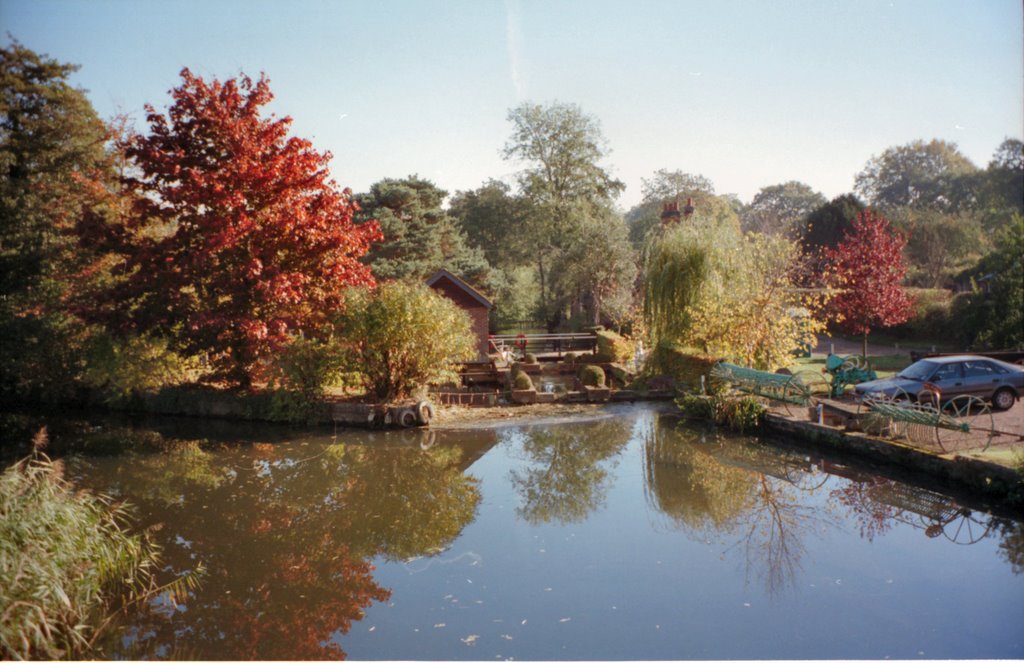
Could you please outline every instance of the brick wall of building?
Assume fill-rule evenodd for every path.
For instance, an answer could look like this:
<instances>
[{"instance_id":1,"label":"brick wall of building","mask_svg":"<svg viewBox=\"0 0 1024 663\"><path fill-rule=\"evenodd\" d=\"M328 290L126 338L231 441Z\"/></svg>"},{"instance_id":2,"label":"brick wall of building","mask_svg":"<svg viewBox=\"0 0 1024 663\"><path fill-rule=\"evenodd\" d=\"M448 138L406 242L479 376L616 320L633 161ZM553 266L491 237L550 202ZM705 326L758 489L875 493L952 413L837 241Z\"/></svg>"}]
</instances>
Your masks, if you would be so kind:
<instances>
[{"instance_id":1,"label":"brick wall of building","mask_svg":"<svg viewBox=\"0 0 1024 663\"><path fill-rule=\"evenodd\" d=\"M478 353L480 359L486 359L489 349L488 345L489 329L489 313L488 309L479 306L467 310L473 322L473 332L478 340Z\"/></svg>"},{"instance_id":2,"label":"brick wall of building","mask_svg":"<svg viewBox=\"0 0 1024 663\"><path fill-rule=\"evenodd\" d=\"M472 330L477 339L478 359L483 360L487 358L488 351L489 323L489 310L456 285L446 279L443 279L430 286L454 302L469 314L472 322Z\"/></svg>"}]
</instances>

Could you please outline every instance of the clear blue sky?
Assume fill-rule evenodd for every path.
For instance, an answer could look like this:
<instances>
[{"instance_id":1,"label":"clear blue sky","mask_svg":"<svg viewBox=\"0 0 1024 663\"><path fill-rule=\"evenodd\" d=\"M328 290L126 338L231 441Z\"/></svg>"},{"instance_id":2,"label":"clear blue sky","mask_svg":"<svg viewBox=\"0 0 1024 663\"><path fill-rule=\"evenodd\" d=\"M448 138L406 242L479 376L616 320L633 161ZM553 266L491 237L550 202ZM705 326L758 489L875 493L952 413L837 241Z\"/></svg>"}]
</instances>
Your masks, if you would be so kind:
<instances>
[{"instance_id":1,"label":"clear blue sky","mask_svg":"<svg viewBox=\"0 0 1024 663\"><path fill-rule=\"evenodd\" d=\"M628 186L618 203L625 209L639 201L641 180L662 167L709 176L719 193L735 193L748 202L761 187L797 179L831 197L852 190L854 176L873 154L917 139L954 141L978 166L985 166L1001 141L1024 134L1024 21L1021 0L687 0L317 1L0 0L0 26L28 47L82 67L73 82L86 90L101 117L129 112L142 128L144 102L163 110L184 66L205 77L268 74L275 97L273 112L294 117L294 133L333 153L332 171L339 184L363 191L380 178L419 174L451 192L475 188L490 177L511 180L518 167L498 155L509 134L507 110L522 101L575 103L599 120L611 151L605 165Z\"/></svg>"}]
</instances>

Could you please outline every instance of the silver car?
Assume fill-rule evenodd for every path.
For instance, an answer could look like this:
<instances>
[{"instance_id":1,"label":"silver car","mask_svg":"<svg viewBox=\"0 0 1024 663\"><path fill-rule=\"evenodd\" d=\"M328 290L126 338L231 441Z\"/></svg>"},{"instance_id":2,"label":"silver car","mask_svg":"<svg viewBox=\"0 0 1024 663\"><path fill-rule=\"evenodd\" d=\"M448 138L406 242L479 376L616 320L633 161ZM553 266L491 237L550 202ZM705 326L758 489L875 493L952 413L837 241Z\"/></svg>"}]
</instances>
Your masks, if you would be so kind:
<instances>
[{"instance_id":1,"label":"silver car","mask_svg":"<svg viewBox=\"0 0 1024 663\"><path fill-rule=\"evenodd\" d=\"M937 388L943 401L965 394L991 401L993 409L1004 410L1011 408L1024 390L1024 367L982 356L968 355L954 355L922 359L912 364L893 377L864 382L855 386L855 392L860 397L870 394L882 393L890 397L900 397L904 394L912 400L918 400L922 390L928 391Z\"/></svg>"}]
</instances>

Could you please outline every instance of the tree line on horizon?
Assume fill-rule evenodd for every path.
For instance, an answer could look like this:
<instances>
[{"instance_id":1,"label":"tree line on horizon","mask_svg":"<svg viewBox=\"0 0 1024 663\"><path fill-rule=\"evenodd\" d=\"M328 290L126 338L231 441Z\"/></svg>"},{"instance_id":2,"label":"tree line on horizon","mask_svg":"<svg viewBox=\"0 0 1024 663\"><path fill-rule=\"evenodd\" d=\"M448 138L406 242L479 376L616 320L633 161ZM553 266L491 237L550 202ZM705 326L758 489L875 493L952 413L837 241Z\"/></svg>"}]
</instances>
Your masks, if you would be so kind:
<instances>
[{"instance_id":1,"label":"tree line on horizon","mask_svg":"<svg viewBox=\"0 0 1024 663\"><path fill-rule=\"evenodd\" d=\"M344 304L346 289L396 281L421 281L442 266L461 276L495 300L495 325L538 319L550 330L610 325L641 336L652 320L644 320L645 272L656 240L665 234L660 216L665 203L693 199L694 213L683 222L710 230L707 240L731 247L760 236L763 247L747 246L749 260L771 258L787 270L788 288L821 281L829 253L839 247L868 207L905 240L906 285L924 288L987 288L991 296L977 296L965 344L1020 345L1020 263L1024 206L1024 143L1006 138L985 168L977 168L948 141L917 141L887 149L856 175L855 191L829 200L801 181L765 186L749 204L715 192L714 184L702 175L661 168L643 181L641 202L623 214L614 205L625 186L603 166L610 152L597 120L572 103L524 103L509 111L510 135L502 150L504 159L522 166L513 185L490 178L475 190L448 192L418 175L382 179L358 194L341 188L330 178L329 155L289 133L290 120L259 115L272 96L266 77L206 81L185 69L166 115L146 105L147 134L131 131L123 120L101 121L83 92L67 82L76 67L47 58L14 41L2 49L0 229L0 326L7 342L0 361L4 391L89 373L87 354L96 351L95 325L104 330L108 355L115 342L146 337L133 356L136 362L157 371L170 354L212 361L218 376L238 384L249 384L260 365L296 337L317 337ZM771 273L744 270L750 293L775 282ZM719 277L741 273L722 262Z\"/></svg>"}]
</instances>

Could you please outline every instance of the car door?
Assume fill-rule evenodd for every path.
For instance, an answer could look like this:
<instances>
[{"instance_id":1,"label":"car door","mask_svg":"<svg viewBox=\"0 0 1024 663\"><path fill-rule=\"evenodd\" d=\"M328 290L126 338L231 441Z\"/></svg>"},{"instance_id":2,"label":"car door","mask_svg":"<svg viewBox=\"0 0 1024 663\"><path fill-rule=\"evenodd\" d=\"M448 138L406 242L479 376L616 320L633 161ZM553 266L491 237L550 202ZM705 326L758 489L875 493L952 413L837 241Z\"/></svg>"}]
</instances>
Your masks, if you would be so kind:
<instances>
[{"instance_id":1,"label":"car door","mask_svg":"<svg viewBox=\"0 0 1024 663\"><path fill-rule=\"evenodd\" d=\"M964 386L968 394L987 400L1001 384L1005 383L1008 373L999 369L994 363L980 359L963 361L963 370Z\"/></svg>"},{"instance_id":2,"label":"car door","mask_svg":"<svg viewBox=\"0 0 1024 663\"><path fill-rule=\"evenodd\" d=\"M961 361L941 364L927 381L937 386L941 391L942 399L947 400L964 392L962 365Z\"/></svg>"}]
</instances>

